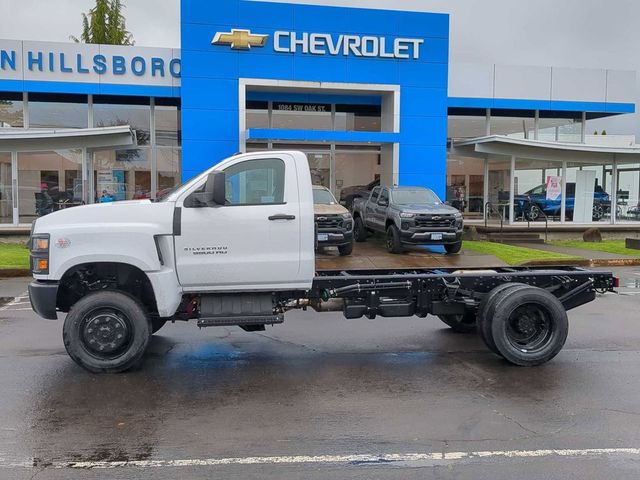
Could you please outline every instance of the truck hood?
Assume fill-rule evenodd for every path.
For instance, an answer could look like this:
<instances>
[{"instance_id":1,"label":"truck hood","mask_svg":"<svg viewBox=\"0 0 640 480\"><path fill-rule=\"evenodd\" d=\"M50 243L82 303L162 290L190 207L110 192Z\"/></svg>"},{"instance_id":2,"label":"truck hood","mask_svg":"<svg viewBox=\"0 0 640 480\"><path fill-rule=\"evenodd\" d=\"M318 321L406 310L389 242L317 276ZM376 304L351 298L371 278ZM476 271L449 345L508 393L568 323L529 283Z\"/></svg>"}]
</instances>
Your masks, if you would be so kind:
<instances>
[{"instance_id":1,"label":"truck hood","mask_svg":"<svg viewBox=\"0 0 640 480\"><path fill-rule=\"evenodd\" d=\"M146 229L151 234L172 234L172 227L173 211L175 206L174 202L159 202L155 203L148 200L132 200L79 206L60 210L37 219L34 231L36 233L47 233L54 231L83 229L87 231L103 230L117 225L126 229L127 225L134 229Z\"/></svg>"},{"instance_id":2,"label":"truck hood","mask_svg":"<svg viewBox=\"0 0 640 480\"><path fill-rule=\"evenodd\" d=\"M418 213L429 214L451 214L458 213L457 209L451 206L444 204L408 204L404 205L394 205L395 208L403 212L420 214Z\"/></svg>"},{"instance_id":3,"label":"truck hood","mask_svg":"<svg viewBox=\"0 0 640 480\"><path fill-rule=\"evenodd\" d=\"M329 205L328 204L314 204L314 215L338 215L350 212L343 206L338 204Z\"/></svg>"}]
</instances>

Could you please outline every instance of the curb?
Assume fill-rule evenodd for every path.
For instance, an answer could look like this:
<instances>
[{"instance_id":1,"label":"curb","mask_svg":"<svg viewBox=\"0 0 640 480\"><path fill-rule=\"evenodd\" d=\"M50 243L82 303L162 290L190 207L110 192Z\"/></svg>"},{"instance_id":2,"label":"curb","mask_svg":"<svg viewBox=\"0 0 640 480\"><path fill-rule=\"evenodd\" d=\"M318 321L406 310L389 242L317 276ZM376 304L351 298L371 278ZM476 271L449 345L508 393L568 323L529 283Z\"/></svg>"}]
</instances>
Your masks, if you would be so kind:
<instances>
[{"instance_id":1,"label":"curb","mask_svg":"<svg viewBox=\"0 0 640 480\"><path fill-rule=\"evenodd\" d=\"M568 266L591 267L617 267L640 266L640 258L624 258L602 259L585 259L577 259L560 261L556 260L534 260L518 264L517 266Z\"/></svg>"},{"instance_id":2,"label":"curb","mask_svg":"<svg viewBox=\"0 0 640 480\"><path fill-rule=\"evenodd\" d=\"M28 268L6 268L4 269L0 269L0 278L7 278L28 277L33 276Z\"/></svg>"}]
</instances>

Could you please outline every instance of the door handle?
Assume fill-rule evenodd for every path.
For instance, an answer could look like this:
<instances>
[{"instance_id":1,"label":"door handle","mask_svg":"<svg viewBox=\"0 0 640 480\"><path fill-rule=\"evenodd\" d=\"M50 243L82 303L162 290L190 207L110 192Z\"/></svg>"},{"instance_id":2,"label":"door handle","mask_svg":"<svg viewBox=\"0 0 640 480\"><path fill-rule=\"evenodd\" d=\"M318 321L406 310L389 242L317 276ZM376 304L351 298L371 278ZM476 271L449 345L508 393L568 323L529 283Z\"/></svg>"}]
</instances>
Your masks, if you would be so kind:
<instances>
[{"instance_id":1,"label":"door handle","mask_svg":"<svg viewBox=\"0 0 640 480\"><path fill-rule=\"evenodd\" d=\"M281 214L275 214L277 215L272 215L268 217L268 220L272 221L277 220L293 220L296 218L295 215Z\"/></svg>"}]
</instances>

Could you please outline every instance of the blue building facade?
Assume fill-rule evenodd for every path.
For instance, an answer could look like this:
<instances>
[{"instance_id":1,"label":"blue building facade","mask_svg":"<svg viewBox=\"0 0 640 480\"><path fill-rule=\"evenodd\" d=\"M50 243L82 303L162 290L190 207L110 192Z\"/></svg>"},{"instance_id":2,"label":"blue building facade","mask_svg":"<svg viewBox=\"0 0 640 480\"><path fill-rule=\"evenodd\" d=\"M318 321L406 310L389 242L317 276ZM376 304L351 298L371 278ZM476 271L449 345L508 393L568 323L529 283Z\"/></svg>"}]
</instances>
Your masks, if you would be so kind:
<instances>
[{"instance_id":1,"label":"blue building facade","mask_svg":"<svg viewBox=\"0 0 640 480\"><path fill-rule=\"evenodd\" d=\"M449 15L438 14L270 3L239 0L212 3L205 0L182 1L181 29L182 41L182 133L184 158L191 159L183 167L183 176L187 177L207 167L212 161L238 151L242 138L251 139L290 141L298 144L302 141L376 144L389 154L380 161L392 163L394 155L400 159L393 174L399 184L427 185L444 194L446 160L447 96ZM272 128L240 131L245 106L238 101L244 97L306 104L360 104L364 101L381 107L381 131L309 130ZM264 43L246 47L213 40L235 32L256 36ZM246 92L241 92L241 79L255 79L246 83ZM393 86L391 90L379 91L380 85Z\"/></svg>"}]
</instances>

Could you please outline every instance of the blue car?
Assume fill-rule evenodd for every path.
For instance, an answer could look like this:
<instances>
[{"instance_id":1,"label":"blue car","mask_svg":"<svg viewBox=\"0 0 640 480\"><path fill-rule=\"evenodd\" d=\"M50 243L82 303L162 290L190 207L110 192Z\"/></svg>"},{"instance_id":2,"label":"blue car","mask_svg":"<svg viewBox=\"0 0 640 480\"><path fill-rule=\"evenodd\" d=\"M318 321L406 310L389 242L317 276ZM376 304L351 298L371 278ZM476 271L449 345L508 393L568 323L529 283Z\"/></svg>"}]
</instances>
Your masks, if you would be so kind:
<instances>
[{"instance_id":1,"label":"blue car","mask_svg":"<svg viewBox=\"0 0 640 480\"><path fill-rule=\"evenodd\" d=\"M552 217L559 217L561 208L561 197L551 200L546 198L546 184L542 184L520 195L514 196L514 214L516 218L523 217L525 220L532 221L540 220L543 216ZM598 221L602 219L606 213L610 212L610 207L611 203L609 194L605 192L601 186L596 185L594 191L594 200L592 217L593 221ZM566 183L566 201L565 214L567 220L572 220L575 201L575 183Z\"/></svg>"}]
</instances>

